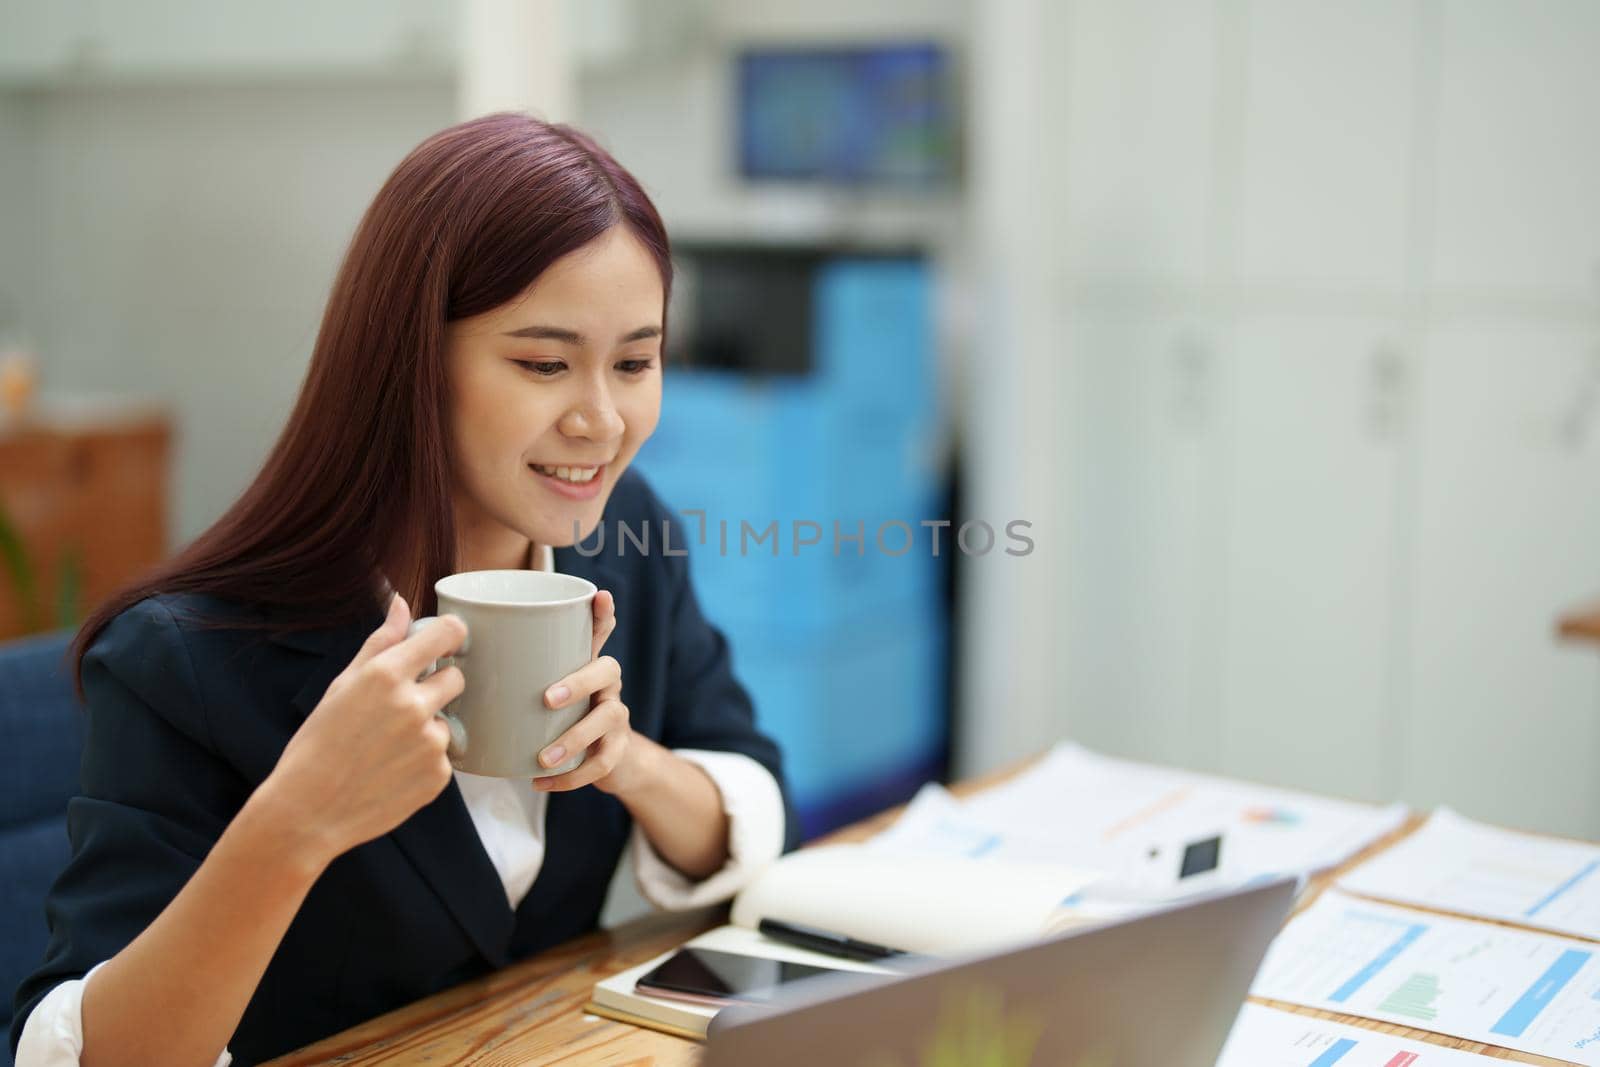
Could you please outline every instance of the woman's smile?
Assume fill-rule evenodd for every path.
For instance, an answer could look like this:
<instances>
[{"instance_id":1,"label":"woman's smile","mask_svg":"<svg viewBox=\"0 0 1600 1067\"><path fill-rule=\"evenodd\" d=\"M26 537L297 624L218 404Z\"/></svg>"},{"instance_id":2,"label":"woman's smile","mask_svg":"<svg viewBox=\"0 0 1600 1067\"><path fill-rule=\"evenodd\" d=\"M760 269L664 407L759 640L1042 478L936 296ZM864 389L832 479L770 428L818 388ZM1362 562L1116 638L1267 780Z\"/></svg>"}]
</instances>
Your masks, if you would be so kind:
<instances>
[{"instance_id":1,"label":"woman's smile","mask_svg":"<svg viewBox=\"0 0 1600 1067\"><path fill-rule=\"evenodd\" d=\"M537 482L550 491L567 498L577 500L588 500L598 495L603 488L605 465L589 467L573 466L547 466L529 463L528 467L536 476Z\"/></svg>"}]
</instances>

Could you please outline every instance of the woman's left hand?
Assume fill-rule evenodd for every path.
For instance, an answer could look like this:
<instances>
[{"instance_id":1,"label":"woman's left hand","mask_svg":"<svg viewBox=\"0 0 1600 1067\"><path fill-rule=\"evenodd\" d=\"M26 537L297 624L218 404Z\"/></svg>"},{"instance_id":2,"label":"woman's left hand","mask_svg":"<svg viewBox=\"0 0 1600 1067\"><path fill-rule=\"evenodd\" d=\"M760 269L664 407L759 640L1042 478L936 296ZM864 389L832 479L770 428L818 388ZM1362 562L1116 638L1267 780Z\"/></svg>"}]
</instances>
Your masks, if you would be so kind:
<instances>
[{"instance_id":1,"label":"woman's left hand","mask_svg":"<svg viewBox=\"0 0 1600 1067\"><path fill-rule=\"evenodd\" d=\"M540 763L548 767L564 763L573 752L586 751L584 763L566 774L532 779L536 788L546 792L567 791L591 784L605 792L622 793L640 776L636 764L647 745L637 744L629 723L629 710L620 698L621 686L620 664L613 657L598 655L616 625L614 599L609 591L600 590L593 599L594 624L591 662L545 690L544 701L547 708L559 708L587 695L590 701L590 711L540 754Z\"/></svg>"}]
</instances>

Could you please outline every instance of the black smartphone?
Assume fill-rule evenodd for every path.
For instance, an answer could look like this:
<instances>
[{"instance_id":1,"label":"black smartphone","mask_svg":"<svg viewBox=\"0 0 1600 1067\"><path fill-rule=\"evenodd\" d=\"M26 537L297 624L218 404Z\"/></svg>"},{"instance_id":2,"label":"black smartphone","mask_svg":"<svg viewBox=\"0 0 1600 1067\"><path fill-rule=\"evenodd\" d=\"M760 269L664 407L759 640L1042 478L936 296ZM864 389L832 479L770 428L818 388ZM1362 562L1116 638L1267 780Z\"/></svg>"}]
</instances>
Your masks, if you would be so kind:
<instances>
[{"instance_id":1,"label":"black smartphone","mask_svg":"<svg viewBox=\"0 0 1600 1067\"><path fill-rule=\"evenodd\" d=\"M637 980L636 989L639 993L714 1005L734 1003L764 1003L779 987L809 978L831 974L850 973L837 969L698 948L685 947Z\"/></svg>"}]
</instances>

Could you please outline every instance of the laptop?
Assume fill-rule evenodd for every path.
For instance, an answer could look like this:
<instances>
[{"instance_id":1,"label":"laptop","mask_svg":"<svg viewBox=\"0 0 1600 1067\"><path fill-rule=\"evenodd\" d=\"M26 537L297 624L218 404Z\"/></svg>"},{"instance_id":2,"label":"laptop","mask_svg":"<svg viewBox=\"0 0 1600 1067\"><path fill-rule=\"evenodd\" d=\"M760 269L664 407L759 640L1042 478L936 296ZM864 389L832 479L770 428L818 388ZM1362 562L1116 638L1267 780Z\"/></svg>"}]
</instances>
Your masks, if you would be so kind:
<instances>
[{"instance_id":1,"label":"laptop","mask_svg":"<svg viewBox=\"0 0 1600 1067\"><path fill-rule=\"evenodd\" d=\"M1201 898L1138 917L1068 933L1001 952L950 961L921 961L897 976L845 976L808 980L770 1005L723 1009L709 1026L704 1067L922 1067L975 1064L1012 1067L1213 1067L1267 948L1284 921L1296 895L1298 880L1284 878Z\"/></svg>"}]
</instances>

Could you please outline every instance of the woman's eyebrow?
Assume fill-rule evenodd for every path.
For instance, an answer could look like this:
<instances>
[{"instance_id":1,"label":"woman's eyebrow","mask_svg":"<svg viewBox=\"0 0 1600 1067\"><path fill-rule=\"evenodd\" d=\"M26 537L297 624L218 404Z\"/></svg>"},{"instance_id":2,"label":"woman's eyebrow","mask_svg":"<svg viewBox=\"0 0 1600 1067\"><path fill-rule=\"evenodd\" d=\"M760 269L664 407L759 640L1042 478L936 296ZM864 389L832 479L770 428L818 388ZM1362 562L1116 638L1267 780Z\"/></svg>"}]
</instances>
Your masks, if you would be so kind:
<instances>
[{"instance_id":1,"label":"woman's eyebrow","mask_svg":"<svg viewBox=\"0 0 1600 1067\"><path fill-rule=\"evenodd\" d=\"M550 340L581 347L587 343L583 334L573 330L555 326L536 324L506 332L504 336L541 340ZM617 343L622 344L658 337L662 334L661 327L654 325L647 325L635 329L619 337Z\"/></svg>"},{"instance_id":2,"label":"woman's eyebrow","mask_svg":"<svg viewBox=\"0 0 1600 1067\"><path fill-rule=\"evenodd\" d=\"M542 340L552 340L581 347L585 342L583 335L577 331L554 326L536 324L505 332L504 336Z\"/></svg>"}]
</instances>

